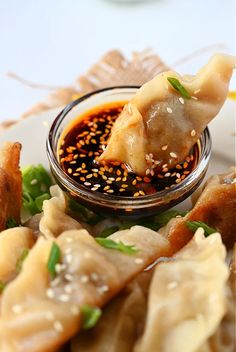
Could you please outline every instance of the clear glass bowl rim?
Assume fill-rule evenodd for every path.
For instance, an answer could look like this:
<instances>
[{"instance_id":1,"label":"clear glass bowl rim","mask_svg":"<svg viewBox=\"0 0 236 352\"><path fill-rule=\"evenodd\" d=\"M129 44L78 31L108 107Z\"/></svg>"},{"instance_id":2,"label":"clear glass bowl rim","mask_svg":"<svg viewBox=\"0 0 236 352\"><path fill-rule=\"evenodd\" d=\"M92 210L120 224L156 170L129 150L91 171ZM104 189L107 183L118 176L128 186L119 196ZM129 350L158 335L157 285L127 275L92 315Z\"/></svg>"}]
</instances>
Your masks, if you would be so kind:
<instances>
[{"instance_id":1,"label":"clear glass bowl rim","mask_svg":"<svg viewBox=\"0 0 236 352\"><path fill-rule=\"evenodd\" d=\"M74 195L88 199L92 202L98 204L102 202L107 204L106 206L117 208L137 208L150 206L158 202L163 202L165 198L170 199L177 199L178 196L182 194L181 190L187 190L199 182L199 179L204 171L207 167L210 158L212 142L208 127L206 127L199 139L201 146L201 154L197 165L193 171L182 181L170 189L161 191L150 195L141 196L136 198L131 197L108 195L93 191L78 183L72 179L63 171L57 158L57 145L55 145L55 138L60 125L69 112L76 106L85 100L98 94L107 93L107 92L121 89L132 90L140 88L139 86L131 85L124 85L120 86L116 86L100 89L86 94L67 105L56 117L52 124L47 138L46 145L47 154L51 168L59 180L60 183L70 192Z\"/></svg>"}]
</instances>

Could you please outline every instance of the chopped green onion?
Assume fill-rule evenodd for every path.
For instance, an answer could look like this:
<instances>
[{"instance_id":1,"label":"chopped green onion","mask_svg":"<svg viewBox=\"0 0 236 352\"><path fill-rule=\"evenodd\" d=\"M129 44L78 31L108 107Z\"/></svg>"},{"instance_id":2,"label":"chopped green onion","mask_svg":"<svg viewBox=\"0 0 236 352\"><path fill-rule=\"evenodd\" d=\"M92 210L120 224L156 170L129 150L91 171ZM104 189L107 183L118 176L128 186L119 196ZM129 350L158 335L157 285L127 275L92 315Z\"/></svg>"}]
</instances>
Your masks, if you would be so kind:
<instances>
[{"instance_id":1,"label":"chopped green onion","mask_svg":"<svg viewBox=\"0 0 236 352\"><path fill-rule=\"evenodd\" d=\"M83 315L82 322L82 328L86 330L94 327L99 319L101 317L102 313L101 309L96 307L92 307L88 305L84 305L83 307L82 305L81 311Z\"/></svg>"},{"instance_id":2,"label":"chopped green onion","mask_svg":"<svg viewBox=\"0 0 236 352\"><path fill-rule=\"evenodd\" d=\"M6 228L12 228L17 227L19 226L15 219L13 217L9 217L7 220L6 224Z\"/></svg>"},{"instance_id":3,"label":"chopped green onion","mask_svg":"<svg viewBox=\"0 0 236 352\"><path fill-rule=\"evenodd\" d=\"M0 295L2 293L6 285L7 284L3 283L0 279Z\"/></svg>"},{"instance_id":4,"label":"chopped green onion","mask_svg":"<svg viewBox=\"0 0 236 352\"><path fill-rule=\"evenodd\" d=\"M24 260L25 260L29 253L29 249L28 248L24 248L21 254L21 255L18 260L16 264L16 272L19 273L21 271Z\"/></svg>"},{"instance_id":5,"label":"chopped green onion","mask_svg":"<svg viewBox=\"0 0 236 352\"><path fill-rule=\"evenodd\" d=\"M49 191L50 186L52 185L52 181L49 175L42 165L36 166L29 166L22 170L23 186L23 209L32 215L39 213L42 209L42 204L44 200L50 198Z\"/></svg>"},{"instance_id":6,"label":"chopped green onion","mask_svg":"<svg viewBox=\"0 0 236 352\"><path fill-rule=\"evenodd\" d=\"M102 238L98 237L94 239L102 246L109 249L114 249L122 252L128 254L134 254L138 252L138 250L135 246L131 245L126 245L122 242L121 241L117 242L107 238Z\"/></svg>"},{"instance_id":7,"label":"chopped green onion","mask_svg":"<svg viewBox=\"0 0 236 352\"><path fill-rule=\"evenodd\" d=\"M206 237L218 231L210 227L205 223L200 221L187 221L186 224L187 228L194 232L200 227L204 229L204 232Z\"/></svg>"},{"instance_id":8,"label":"chopped green onion","mask_svg":"<svg viewBox=\"0 0 236 352\"><path fill-rule=\"evenodd\" d=\"M42 209L42 208L44 200L46 200L50 199L50 194L46 193L45 193L41 195L36 198L35 199L35 204L37 208L41 213Z\"/></svg>"},{"instance_id":9,"label":"chopped green onion","mask_svg":"<svg viewBox=\"0 0 236 352\"><path fill-rule=\"evenodd\" d=\"M49 258L47 263L47 267L50 274L53 279L56 275L56 269L55 271L56 264L58 264L60 262L61 258L61 251L59 246L54 242L53 242L50 253Z\"/></svg>"},{"instance_id":10,"label":"chopped green onion","mask_svg":"<svg viewBox=\"0 0 236 352\"><path fill-rule=\"evenodd\" d=\"M191 99L191 95L189 93L185 88L179 81L179 80L173 77L167 77L168 82L171 84L174 89L180 93L183 97L187 99Z\"/></svg>"},{"instance_id":11,"label":"chopped green onion","mask_svg":"<svg viewBox=\"0 0 236 352\"><path fill-rule=\"evenodd\" d=\"M113 226L106 228L100 233L99 237L105 238L119 230L121 228L118 226Z\"/></svg>"}]
</instances>

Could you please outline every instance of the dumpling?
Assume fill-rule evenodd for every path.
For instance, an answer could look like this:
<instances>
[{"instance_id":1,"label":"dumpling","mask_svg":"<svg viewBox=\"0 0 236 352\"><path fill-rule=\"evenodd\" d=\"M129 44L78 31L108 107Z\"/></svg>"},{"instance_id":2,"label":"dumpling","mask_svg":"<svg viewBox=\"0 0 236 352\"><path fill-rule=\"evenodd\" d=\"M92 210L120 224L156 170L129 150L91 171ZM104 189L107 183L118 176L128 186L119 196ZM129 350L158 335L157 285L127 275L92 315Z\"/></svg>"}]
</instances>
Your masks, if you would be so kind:
<instances>
[{"instance_id":1,"label":"dumpling","mask_svg":"<svg viewBox=\"0 0 236 352\"><path fill-rule=\"evenodd\" d=\"M28 228L24 227L16 227L9 229L5 230L0 233L0 282L6 283L14 278L16 274L17 267L17 263L24 249L29 249L33 246L34 242L34 238L32 230Z\"/></svg>"},{"instance_id":2,"label":"dumpling","mask_svg":"<svg viewBox=\"0 0 236 352\"><path fill-rule=\"evenodd\" d=\"M234 57L221 54L214 55L209 63L204 67L194 76L181 76L175 72L169 71L159 74L153 79L142 86L137 92L133 99L128 103L115 123L113 127L107 147L100 157L100 161L104 160L106 161L117 160L128 164L132 171L143 176L152 165L159 166L167 164L169 168L174 167L177 163L183 161L207 125L217 114L221 108L227 96L229 83L236 61ZM174 89L167 79L171 77L178 80L189 96L188 100Z\"/></svg>"},{"instance_id":3,"label":"dumpling","mask_svg":"<svg viewBox=\"0 0 236 352\"><path fill-rule=\"evenodd\" d=\"M133 346L143 327L146 309L146 292L145 292L150 280L150 273L140 273L137 278L131 283L116 297L105 307L101 318L93 329L89 331L80 332L71 342L71 351L74 352L122 352L129 352L133 350Z\"/></svg>"},{"instance_id":4,"label":"dumpling","mask_svg":"<svg viewBox=\"0 0 236 352\"><path fill-rule=\"evenodd\" d=\"M135 246L139 252L129 255L119 251L105 248L98 244L94 238L85 230L72 230L64 232L57 239L40 237L24 262L22 270L15 280L8 285L3 292L2 299L0 323L0 351L9 352L23 352L54 351L76 333L80 329L81 321L80 308L85 304L102 307L140 272L158 257L169 254L169 242L154 231L139 226L135 226L128 230L121 231L113 235L113 241L121 241L125 244ZM47 263L53 242L57 243L62 253L61 263L57 268L57 276L51 281L47 268Z\"/></svg>"},{"instance_id":5,"label":"dumpling","mask_svg":"<svg viewBox=\"0 0 236 352\"><path fill-rule=\"evenodd\" d=\"M188 221L201 221L220 232L222 237L223 242L228 248L232 248L234 242L236 237L236 218L235 214L236 208L236 196L235 198L236 190L236 175L235 168L232 168L223 174L211 176L207 181L203 189L192 210L184 217L180 218L176 218L170 221L165 228L159 231L171 241L174 252L178 250L184 246L191 239L193 235L192 231L187 228L186 223Z\"/></svg>"},{"instance_id":6,"label":"dumpling","mask_svg":"<svg viewBox=\"0 0 236 352\"><path fill-rule=\"evenodd\" d=\"M71 217L66 214L66 199L64 194L60 188L56 185L50 187L50 191L52 198L44 201L43 206L43 214L41 219L39 223L39 229L42 234L46 237L57 237L63 232L67 230L76 229L80 229L82 228L81 224Z\"/></svg>"},{"instance_id":7,"label":"dumpling","mask_svg":"<svg viewBox=\"0 0 236 352\"><path fill-rule=\"evenodd\" d=\"M8 218L12 218L18 223L20 223L20 213L22 202L22 179L21 172L19 168L19 162L21 146L20 143L12 143L8 142L10 143L5 143L0 151L0 231L5 229Z\"/></svg>"},{"instance_id":8,"label":"dumpling","mask_svg":"<svg viewBox=\"0 0 236 352\"><path fill-rule=\"evenodd\" d=\"M205 238L203 229L199 228L196 232L192 241L174 256L171 261L158 264L155 270L150 287L148 302L148 308L144 333L134 349L135 352L196 352L204 343L216 330L226 310L225 293L225 288L229 272L228 268L224 261L226 254L225 248L221 240L220 234L216 233Z\"/></svg>"}]
</instances>

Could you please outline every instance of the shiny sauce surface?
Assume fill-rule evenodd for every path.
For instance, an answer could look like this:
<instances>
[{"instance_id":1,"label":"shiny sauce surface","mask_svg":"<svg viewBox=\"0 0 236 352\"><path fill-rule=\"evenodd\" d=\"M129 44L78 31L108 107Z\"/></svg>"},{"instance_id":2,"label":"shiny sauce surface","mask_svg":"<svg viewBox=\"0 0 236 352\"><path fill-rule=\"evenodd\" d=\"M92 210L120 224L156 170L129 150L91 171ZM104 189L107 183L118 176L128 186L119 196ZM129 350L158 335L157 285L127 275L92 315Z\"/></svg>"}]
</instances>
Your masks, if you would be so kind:
<instances>
[{"instance_id":1,"label":"shiny sauce surface","mask_svg":"<svg viewBox=\"0 0 236 352\"><path fill-rule=\"evenodd\" d=\"M93 191L115 196L136 197L140 197L162 191L171 188L183 180L190 174L197 164L199 155L199 149L197 143L192 149L189 154L182 163L177 164L173 169L169 170L166 165L162 165L161 170L154 170L149 174L142 177L128 171L127 165L118 161L112 161L108 163L104 161L98 163L98 158L105 149L111 132L112 126L122 110L126 102L115 102L96 107L79 116L64 132L59 143L58 154L59 161L65 173L71 178L79 184Z\"/></svg>"}]
</instances>

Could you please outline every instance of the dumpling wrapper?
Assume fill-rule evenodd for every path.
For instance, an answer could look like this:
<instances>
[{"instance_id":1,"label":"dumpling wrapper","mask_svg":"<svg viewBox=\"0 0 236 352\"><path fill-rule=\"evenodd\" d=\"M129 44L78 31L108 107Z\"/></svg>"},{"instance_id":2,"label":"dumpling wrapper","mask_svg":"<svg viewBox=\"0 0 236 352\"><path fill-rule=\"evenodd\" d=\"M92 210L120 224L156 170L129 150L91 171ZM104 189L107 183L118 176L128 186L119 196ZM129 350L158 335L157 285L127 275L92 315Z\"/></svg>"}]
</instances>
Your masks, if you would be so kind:
<instances>
[{"instance_id":1,"label":"dumpling wrapper","mask_svg":"<svg viewBox=\"0 0 236 352\"><path fill-rule=\"evenodd\" d=\"M79 309L85 304L102 307L140 272L158 257L168 255L170 250L169 242L159 234L149 229L139 226L135 226L130 229L117 232L109 237L116 241L121 241L126 244L135 246L139 251L131 255L128 255L116 250L107 249L99 245L91 235L85 230L76 230L66 231L56 239L41 237L30 252L23 264L23 268L17 278L6 287L3 293L2 298L0 324L0 351L9 352L25 352L54 351L64 343L80 329L81 319ZM50 282L49 274L47 268L47 263L53 240L57 243L62 251L64 268L60 270L56 278Z\"/></svg>"},{"instance_id":2,"label":"dumpling wrapper","mask_svg":"<svg viewBox=\"0 0 236 352\"><path fill-rule=\"evenodd\" d=\"M217 54L211 58L208 64L201 69L195 76L181 76L173 71L169 71L161 73L141 87L137 92L132 100L126 106L114 124L107 147L98 160L108 161L117 160L128 164L132 171L140 175L145 175L147 169L149 169L153 166L167 164L170 169L174 167L177 163L183 161L206 127L209 122L217 115L226 99L228 91L229 82L236 64L236 59L232 56L221 54ZM193 98L185 100L179 92L174 89L167 79L169 77L177 78Z\"/></svg>"},{"instance_id":3,"label":"dumpling wrapper","mask_svg":"<svg viewBox=\"0 0 236 352\"><path fill-rule=\"evenodd\" d=\"M236 169L232 167L231 169L222 174L211 176L205 184L203 189L192 210L183 217L173 219L163 228L159 232L165 236L171 243L174 252L182 248L193 236L193 232L187 228L186 223L188 221L201 221L213 228L221 234L223 242L228 248L232 248L234 242L236 237L236 215L235 217L236 209Z\"/></svg>"},{"instance_id":4,"label":"dumpling wrapper","mask_svg":"<svg viewBox=\"0 0 236 352\"><path fill-rule=\"evenodd\" d=\"M205 238L203 229L199 228L196 232L192 241L174 256L172 261L158 264L154 273L150 288L148 302L148 309L145 328L143 335L133 351L138 352L196 352L204 343L216 330L226 310L225 288L229 272L228 268L224 261L226 254L225 248L221 240L220 234L216 233Z\"/></svg>"},{"instance_id":5,"label":"dumpling wrapper","mask_svg":"<svg viewBox=\"0 0 236 352\"><path fill-rule=\"evenodd\" d=\"M39 223L39 229L41 233L46 237L57 237L63 232L68 230L77 229L81 229L82 227L80 223L68 215L66 214L66 210L67 204L65 196L62 190L56 185L50 187L50 191L52 198L43 202L43 214L41 219Z\"/></svg>"},{"instance_id":6,"label":"dumpling wrapper","mask_svg":"<svg viewBox=\"0 0 236 352\"><path fill-rule=\"evenodd\" d=\"M19 163L21 147L20 143L15 143L5 142L3 146L0 151L0 231L5 229L8 218L13 218L18 223L20 223L20 213L22 202L22 177L21 172L19 167Z\"/></svg>"},{"instance_id":7,"label":"dumpling wrapper","mask_svg":"<svg viewBox=\"0 0 236 352\"><path fill-rule=\"evenodd\" d=\"M5 230L0 233L0 281L5 283L13 279L16 274L16 269L17 263L24 249L29 249L33 246L34 242L34 238L32 230L28 228L24 227L16 227Z\"/></svg>"},{"instance_id":8,"label":"dumpling wrapper","mask_svg":"<svg viewBox=\"0 0 236 352\"><path fill-rule=\"evenodd\" d=\"M150 272L146 272L140 274L116 297L106 306L100 319L96 325L92 330L81 332L71 341L71 351L74 352L128 352L132 351L136 340L143 328L146 309L147 291L151 277Z\"/></svg>"}]
</instances>

